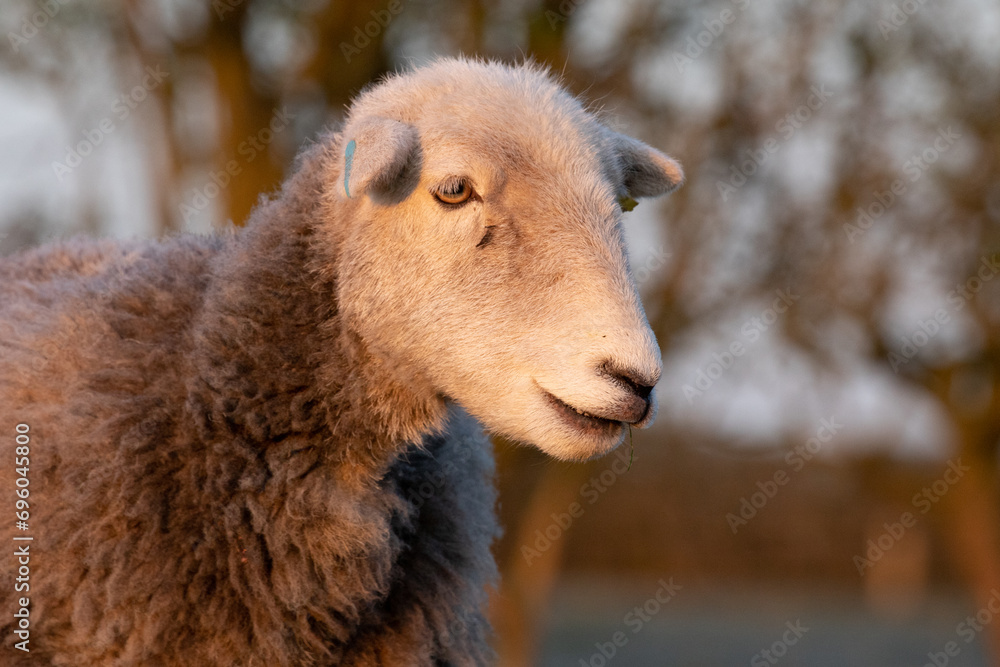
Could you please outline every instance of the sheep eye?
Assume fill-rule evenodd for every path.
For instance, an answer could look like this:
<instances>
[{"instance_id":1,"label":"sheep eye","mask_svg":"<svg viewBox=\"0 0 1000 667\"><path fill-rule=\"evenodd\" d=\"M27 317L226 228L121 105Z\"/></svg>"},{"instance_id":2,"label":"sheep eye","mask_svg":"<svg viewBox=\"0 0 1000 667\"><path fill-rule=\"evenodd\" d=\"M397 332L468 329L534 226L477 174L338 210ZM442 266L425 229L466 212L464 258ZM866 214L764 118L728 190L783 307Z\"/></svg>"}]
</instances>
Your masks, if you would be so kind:
<instances>
[{"instance_id":1,"label":"sheep eye","mask_svg":"<svg viewBox=\"0 0 1000 667\"><path fill-rule=\"evenodd\" d=\"M473 196L473 190L471 184L465 180L457 180L443 186L433 194L442 203L453 206L465 203Z\"/></svg>"}]
</instances>

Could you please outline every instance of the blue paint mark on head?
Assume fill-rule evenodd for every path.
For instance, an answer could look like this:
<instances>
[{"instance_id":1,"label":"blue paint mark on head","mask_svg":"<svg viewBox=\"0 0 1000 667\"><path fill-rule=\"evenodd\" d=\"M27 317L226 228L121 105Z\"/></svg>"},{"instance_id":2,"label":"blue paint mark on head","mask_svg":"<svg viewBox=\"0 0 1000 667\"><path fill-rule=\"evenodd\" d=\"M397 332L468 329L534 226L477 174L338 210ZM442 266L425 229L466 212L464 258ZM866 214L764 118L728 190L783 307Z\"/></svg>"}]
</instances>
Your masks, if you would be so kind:
<instances>
[{"instance_id":1,"label":"blue paint mark on head","mask_svg":"<svg viewBox=\"0 0 1000 667\"><path fill-rule=\"evenodd\" d=\"M345 153L345 175L344 184L345 192L348 198L351 198L349 187L349 182L353 163L353 159L356 147L356 142L352 139L347 145Z\"/></svg>"}]
</instances>

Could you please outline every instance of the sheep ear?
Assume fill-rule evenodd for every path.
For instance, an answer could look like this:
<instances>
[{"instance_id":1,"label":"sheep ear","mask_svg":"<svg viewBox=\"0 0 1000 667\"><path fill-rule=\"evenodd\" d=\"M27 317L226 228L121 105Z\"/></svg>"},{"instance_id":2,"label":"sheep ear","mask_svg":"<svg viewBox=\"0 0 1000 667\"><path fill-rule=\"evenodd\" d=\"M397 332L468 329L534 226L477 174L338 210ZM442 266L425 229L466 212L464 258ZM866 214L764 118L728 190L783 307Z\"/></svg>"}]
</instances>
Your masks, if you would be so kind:
<instances>
[{"instance_id":1,"label":"sheep ear","mask_svg":"<svg viewBox=\"0 0 1000 667\"><path fill-rule=\"evenodd\" d=\"M612 132L612 142L619 161L625 188L630 197L653 197L671 192L681 185L684 179L683 170L678 162L659 151L642 142L622 134Z\"/></svg>"},{"instance_id":2,"label":"sheep ear","mask_svg":"<svg viewBox=\"0 0 1000 667\"><path fill-rule=\"evenodd\" d=\"M398 121L382 118L366 118L351 125L345 131L344 175L343 188L347 198L357 198L371 190L387 188L402 175L406 167L416 155L419 143L416 127Z\"/></svg>"}]
</instances>

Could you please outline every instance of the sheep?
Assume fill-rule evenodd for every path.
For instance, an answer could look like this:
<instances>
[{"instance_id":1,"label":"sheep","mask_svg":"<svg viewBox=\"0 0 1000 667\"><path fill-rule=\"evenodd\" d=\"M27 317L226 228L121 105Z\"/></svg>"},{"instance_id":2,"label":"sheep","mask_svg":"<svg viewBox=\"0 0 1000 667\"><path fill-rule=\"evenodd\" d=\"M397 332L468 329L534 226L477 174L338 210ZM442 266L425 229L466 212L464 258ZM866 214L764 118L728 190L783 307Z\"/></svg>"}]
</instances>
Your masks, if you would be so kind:
<instances>
[{"instance_id":1,"label":"sheep","mask_svg":"<svg viewBox=\"0 0 1000 667\"><path fill-rule=\"evenodd\" d=\"M669 193L683 181L678 162L643 143L611 130L538 65L443 59L384 80L359 94L339 131L329 131L304 150L278 194L260 201L243 228L210 236L180 235L158 241L70 241L23 252L0 262L0 419L5 504L21 489L26 532L4 522L6 543L19 550L21 566L6 557L2 568L3 664L153 666L483 665L493 659L484 607L498 574L489 548L497 536L493 453L484 429L566 460L589 460L620 445L626 429L652 421L661 359L627 264L619 200Z\"/></svg>"}]
</instances>

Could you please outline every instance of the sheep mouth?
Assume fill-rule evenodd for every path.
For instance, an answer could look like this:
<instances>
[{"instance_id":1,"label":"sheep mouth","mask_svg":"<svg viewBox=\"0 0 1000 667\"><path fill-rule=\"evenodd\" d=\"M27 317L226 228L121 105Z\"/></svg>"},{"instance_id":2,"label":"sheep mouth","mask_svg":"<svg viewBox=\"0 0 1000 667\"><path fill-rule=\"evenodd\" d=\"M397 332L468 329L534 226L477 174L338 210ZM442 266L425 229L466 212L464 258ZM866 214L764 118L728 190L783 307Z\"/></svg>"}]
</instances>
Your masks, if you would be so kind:
<instances>
[{"instance_id":1,"label":"sheep mouth","mask_svg":"<svg viewBox=\"0 0 1000 667\"><path fill-rule=\"evenodd\" d=\"M566 423L575 429L589 435L600 436L610 436L623 427L623 422L602 417L580 410L565 402L542 388L547 401Z\"/></svg>"}]
</instances>

